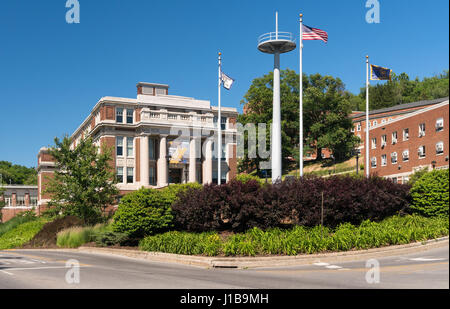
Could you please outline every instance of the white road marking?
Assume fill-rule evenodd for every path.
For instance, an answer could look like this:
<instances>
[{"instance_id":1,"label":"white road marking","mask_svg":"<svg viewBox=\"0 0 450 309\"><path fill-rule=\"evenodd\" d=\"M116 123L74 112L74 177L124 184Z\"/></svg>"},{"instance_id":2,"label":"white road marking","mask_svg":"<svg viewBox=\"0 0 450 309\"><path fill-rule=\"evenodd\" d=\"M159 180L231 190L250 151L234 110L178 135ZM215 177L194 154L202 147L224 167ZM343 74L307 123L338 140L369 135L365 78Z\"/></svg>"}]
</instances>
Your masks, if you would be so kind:
<instances>
[{"instance_id":1,"label":"white road marking","mask_svg":"<svg viewBox=\"0 0 450 309\"><path fill-rule=\"evenodd\" d=\"M329 263L319 262L317 263L313 263L313 265L320 266L326 266L331 265Z\"/></svg>"},{"instance_id":2,"label":"white road marking","mask_svg":"<svg viewBox=\"0 0 450 309\"><path fill-rule=\"evenodd\" d=\"M4 273L12 276L13 274L3 270L0 270L0 272L3 272Z\"/></svg>"},{"instance_id":3,"label":"white road marking","mask_svg":"<svg viewBox=\"0 0 450 309\"><path fill-rule=\"evenodd\" d=\"M51 269L66 269L69 267L63 266L57 266L51 267L53 266L49 266L47 267L38 267L20 268L10 268L7 270L12 271L29 270L34 270ZM82 267L86 267L84 266L79 266Z\"/></svg>"},{"instance_id":4,"label":"white road marking","mask_svg":"<svg viewBox=\"0 0 450 309\"><path fill-rule=\"evenodd\" d=\"M424 258L420 257L422 258L412 258L408 260L413 261L440 261L445 260L447 259L441 258Z\"/></svg>"},{"instance_id":5,"label":"white road marking","mask_svg":"<svg viewBox=\"0 0 450 309\"><path fill-rule=\"evenodd\" d=\"M326 266L326 268L331 269L342 269L342 267L335 265L328 265L330 266Z\"/></svg>"}]
</instances>

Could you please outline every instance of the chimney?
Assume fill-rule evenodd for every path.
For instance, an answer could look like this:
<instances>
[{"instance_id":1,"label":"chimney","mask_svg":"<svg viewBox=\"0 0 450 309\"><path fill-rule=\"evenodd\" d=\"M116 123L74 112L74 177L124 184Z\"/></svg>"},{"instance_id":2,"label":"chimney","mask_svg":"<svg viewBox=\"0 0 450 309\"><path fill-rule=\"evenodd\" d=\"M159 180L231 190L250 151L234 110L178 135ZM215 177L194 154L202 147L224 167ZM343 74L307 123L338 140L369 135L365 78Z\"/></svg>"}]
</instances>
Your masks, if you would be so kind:
<instances>
[{"instance_id":1,"label":"chimney","mask_svg":"<svg viewBox=\"0 0 450 309\"><path fill-rule=\"evenodd\" d=\"M137 94L140 95L148 95L157 96L168 95L168 90L169 86L164 84L149 83L143 82L139 82L137 85Z\"/></svg>"}]
</instances>

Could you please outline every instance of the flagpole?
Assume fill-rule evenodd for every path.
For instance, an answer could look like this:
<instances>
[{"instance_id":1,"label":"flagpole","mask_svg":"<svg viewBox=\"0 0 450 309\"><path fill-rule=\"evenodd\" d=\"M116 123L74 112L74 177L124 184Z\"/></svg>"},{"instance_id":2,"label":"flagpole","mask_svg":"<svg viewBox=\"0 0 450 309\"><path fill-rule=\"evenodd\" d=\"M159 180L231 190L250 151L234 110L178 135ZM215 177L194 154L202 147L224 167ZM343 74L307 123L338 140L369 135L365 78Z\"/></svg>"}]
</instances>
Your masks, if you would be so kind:
<instances>
[{"instance_id":1,"label":"flagpole","mask_svg":"<svg viewBox=\"0 0 450 309\"><path fill-rule=\"evenodd\" d=\"M221 185L221 162L222 142L221 121L221 52L219 52L218 63L218 116L218 122L217 120L218 128L218 145L217 149L218 153L217 155L218 165L218 185Z\"/></svg>"},{"instance_id":2,"label":"flagpole","mask_svg":"<svg viewBox=\"0 0 450 309\"><path fill-rule=\"evenodd\" d=\"M302 52L303 46L302 23L302 18L303 14L300 14L300 39L299 37L300 45L299 47L300 51L300 60L299 58L300 65L299 88L299 141L300 145L299 152L299 173L300 177L303 177L303 86L302 63Z\"/></svg>"},{"instance_id":3,"label":"flagpole","mask_svg":"<svg viewBox=\"0 0 450 309\"><path fill-rule=\"evenodd\" d=\"M369 169L370 169L369 164L369 112L369 57L370 56L366 55L366 132L365 141L366 141L365 145L366 153L365 151L366 161L366 177L368 178L370 174Z\"/></svg>"}]
</instances>

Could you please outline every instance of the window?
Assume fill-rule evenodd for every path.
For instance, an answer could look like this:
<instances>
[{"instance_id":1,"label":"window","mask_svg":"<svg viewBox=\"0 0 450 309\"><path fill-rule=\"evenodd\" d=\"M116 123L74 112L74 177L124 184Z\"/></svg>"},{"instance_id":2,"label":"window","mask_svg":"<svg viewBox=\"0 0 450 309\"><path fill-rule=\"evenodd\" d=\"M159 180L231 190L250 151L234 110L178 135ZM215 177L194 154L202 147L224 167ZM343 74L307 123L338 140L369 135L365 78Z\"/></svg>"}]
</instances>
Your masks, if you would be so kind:
<instances>
[{"instance_id":1,"label":"window","mask_svg":"<svg viewBox=\"0 0 450 309\"><path fill-rule=\"evenodd\" d=\"M397 142L397 131L394 131L392 134L392 144L396 144Z\"/></svg>"},{"instance_id":2,"label":"window","mask_svg":"<svg viewBox=\"0 0 450 309\"><path fill-rule=\"evenodd\" d=\"M357 130L358 132L361 131L361 123L358 123L357 126Z\"/></svg>"},{"instance_id":3,"label":"window","mask_svg":"<svg viewBox=\"0 0 450 309\"><path fill-rule=\"evenodd\" d=\"M123 108L116 108L116 122L121 123L123 123Z\"/></svg>"},{"instance_id":4,"label":"window","mask_svg":"<svg viewBox=\"0 0 450 309\"><path fill-rule=\"evenodd\" d=\"M227 118L225 117L221 117L221 130L225 130L226 128Z\"/></svg>"},{"instance_id":5,"label":"window","mask_svg":"<svg viewBox=\"0 0 450 309\"><path fill-rule=\"evenodd\" d=\"M16 205L19 206L25 206L25 197L23 196L17 196L16 201Z\"/></svg>"},{"instance_id":6,"label":"window","mask_svg":"<svg viewBox=\"0 0 450 309\"><path fill-rule=\"evenodd\" d=\"M117 169L116 178L118 183L123 183L123 167L117 167Z\"/></svg>"},{"instance_id":7,"label":"window","mask_svg":"<svg viewBox=\"0 0 450 309\"><path fill-rule=\"evenodd\" d=\"M425 146L420 146L418 150L419 159L420 158L425 158L426 154L425 151Z\"/></svg>"},{"instance_id":8,"label":"window","mask_svg":"<svg viewBox=\"0 0 450 309\"><path fill-rule=\"evenodd\" d=\"M134 138L132 137L127 137L127 157L133 157L133 146Z\"/></svg>"},{"instance_id":9,"label":"window","mask_svg":"<svg viewBox=\"0 0 450 309\"><path fill-rule=\"evenodd\" d=\"M352 126L351 132L354 133L355 132L355 128L353 127Z\"/></svg>"},{"instance_id":10,"label":"window","mask_svg":"<svg viewBox=\"0 0 450 309\"><path fill-rule=\"evenodd\" d=\"M149 141L149 159L151 160L155 160L156 158L156 156L155 139L150 138Z\"/></svg>"},{"instance_id":11,"label":"window","mask_svg":"<svg viewBox=\"0 0 450 309\"><path fill-rule=\"evenodd\" d=\"M156 174L155 167L151 166L149 169L149 184L152 185L156 185Z\"/></svg>"},{"instance_id":12,"label":"window","mask_svg":"<svg viewBox=\"0 0 450 309\"><path fill-rule=\"evenodd\" d=\"M123 137L116 137L116 155L119 156L123 156Z\"/></svg>"},{"instance_id":13,"label":"window","mask_svg":"<svg viewBox=\"0 0 450 309\"><path fill-rule=\"evenodd\" d=\"M397 152L393 152L392 154L391 152L391 162L392 164L396 164L397 162Z\"/></svg>"},{"instance_id":14,"label":"window","mask_svg":"<svg viewBox=\"0 0 450 309\"><path fill-rule=\"evenodd\" d=\"M409 161L409 150L404 150L402 153L402 160L405 162Z\"/></svg>"},{"instance_id":15,"label":"window","mask_svg":"<svg viewBox=\"0 0 450 309\"><path fill-rule=\"evenodd\" d=\"M376 145L377 143L376 138L372 138L372 144L371 142L372 148L372 149L376 149Z\"/></svg>"},{"instance_id":16,"label":"window","mask_svg":"<svg viewBox=\"0 0 450 309\"><path fill-rule=\"evenodd\" d=\"M381 140L381 146L382 148L386 146L387 142L387 137L386 135L382 135Z\"/></svg>"},{"instance_id":17,"label":"window","mask_svg":"<svg viewBox=\"0 0 450 309\"><path fill-rule=\"evenodd\" d=\"M386 119L382 119L381 121L382 125L384 123L386 123Z\"/></svg>"},{"instance_id":18,"label":"window","mask_svg":"<svg viewBox=\"0 0 450 309\"><path fill-rule=\"evenodd\" d=\"M371 166L372 168L376 168L377 164L377 160L376 157L372 157L371 160Z\"/></svg>"},{"instance_id":19,"label":"window","mask_svg":"<svg viewBox=\"0 0 450 309\"><path fill-rule=\"evenodd\" d=\"M398 181L397 177L393 177L392 180L393 183L396 184L398 183Z\"/></svg>"},{"instance_id":20,"label":"window","mask_svg":"<svg viewBox=\"0 0 450 309\"><path fill-rule=\"evenodd\" d=\"M127 109L126 111L127 115L126 113L127 118L126 121L127 119L127 124L132 124L133 122L133 110L131 109Z\"/></svg>"},{"instance_id":21,"label":"window","mask_svg":"<svg viewBox=\"0 0 450 309\"><path fill-rule=\"evenodd\" d=\"M421 137L425 136L425 123L423 123L419 125L419 137Z\"/></svg>"},{"instance_id":22,"label":"window","mask_svg":"<svg viewBox=\"0 0 450 309\"><path fill-rule=\"evenodd\" d=\"M30 206L37 206L38 198L35 196L31 196L30 199Z\"/></svg>"},{"instance_id":23,"label":"window","mask_svg":"<svg viewBox=\"0 0 450 309\"><path fill-rule=\"evenodd\" d=\"M377 125L377 121L375 121L377 120L373 121L373 126L376 126Z\"/></svg>"},{"instance_id":24,"label":"window","mask_svg":"<svg viewBox=\"0 0 450 309\"><path fill-rule=\"evenodd\" d=\"M5 207L7 207L11 206L11 197L9 196L10 197L5 197Z\"/></svg>"},{"instance_id":25,"label":"window","mask_svg":"<svg viewBox=\"0 0 450 309\"><path fill-rule=\"evenodd\" d=\"M386 166L387 164L387 155L385 154L381 156L381 164L382 166Z\"/></svg>"},{"instance_id":26,"label":"window","mask_svg":"<svg viewBox=\"0 0 450 309\"><path fill-rule=\"evenodd\" d=\"M134 168L132 167L127 167L127 183L133 183L134 178L133 175Z\"/></svg>"},{"instance_id":27,"label":"window","mask_svg":"<svg viewBox=\"0 0 450 309\"><path fill-rule=\"evenodd\" d=\"M444 153L444 143L442 142L438 142L436 145L436 154L439 155Z\"/></svg>"},{"instance_id":28,"label":"window","mask_svg":"<svg viewBox=\"0 0 450 309\"><path fill-rule=\"evenodd\" d=\"M405 128L407 129L403 129L403 141L408 141L409 139L409 128Z\"/></svg>"},{"instance_id":29,"label":"window","mask_svg":"<svg viewBox=\"0 0 450 309\"><path fill-rule=\"evenodd\" d=\"M437 118L436 125L436 130L437 132L442 131L443 131L444 125L444 120L443 118L439 118L438 120Z\"/></svg>"}]
</instances>

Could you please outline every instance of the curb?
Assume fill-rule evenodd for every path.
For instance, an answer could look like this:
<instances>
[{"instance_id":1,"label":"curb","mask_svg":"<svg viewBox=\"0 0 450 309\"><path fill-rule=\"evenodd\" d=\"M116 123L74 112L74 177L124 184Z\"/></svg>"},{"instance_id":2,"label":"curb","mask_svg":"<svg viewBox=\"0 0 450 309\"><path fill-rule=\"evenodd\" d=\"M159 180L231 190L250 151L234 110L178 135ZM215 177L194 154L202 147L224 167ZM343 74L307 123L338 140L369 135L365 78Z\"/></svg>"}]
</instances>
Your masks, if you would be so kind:
<instances>
[{"instance_id":1,"label":"curb","mask_svg":"<svg viewBox=\"0 0 450 309\"><path fill-rule=\"evenodd\" d=\"M84 247L80 247L75 251L97 254L116 255L146 260L154 262L171 263L175 263L201 267L206 268L235 268L239 269L254 268L292 266L297 266L306 265L318 262L338 263L350 261L365 260L377 257L385 257L411 253L415 253L431 249L444 247L449 245L449 236L417 243L415 243L363 250L315 254L310 255L282 256L246 257L209 257L184 255L156 252L149 252L134 250L106 248Z\"/></svg>"}]
</instances>

